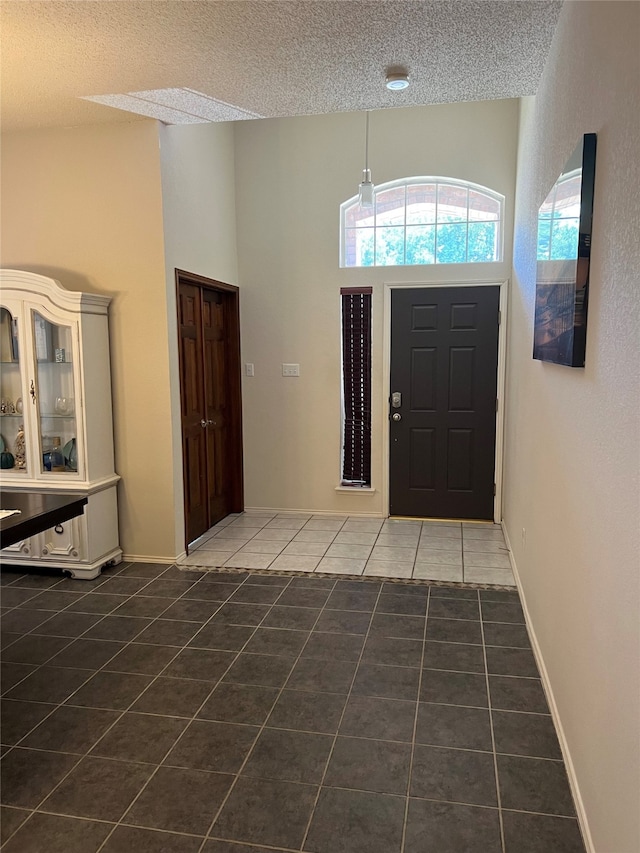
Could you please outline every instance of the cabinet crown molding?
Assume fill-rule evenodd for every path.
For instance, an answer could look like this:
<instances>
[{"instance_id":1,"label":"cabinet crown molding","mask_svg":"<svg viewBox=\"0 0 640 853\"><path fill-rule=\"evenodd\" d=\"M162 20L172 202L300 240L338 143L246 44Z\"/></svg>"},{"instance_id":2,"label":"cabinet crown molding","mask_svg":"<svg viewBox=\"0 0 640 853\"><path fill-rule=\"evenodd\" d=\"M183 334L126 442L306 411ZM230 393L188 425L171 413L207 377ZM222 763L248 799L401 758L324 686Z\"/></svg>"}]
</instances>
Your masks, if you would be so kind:
<instances>
[{"instance_id":1,"label":"cabinet crown molding","mask_svg":"<svg viewBox=\"0 0 640 853\"><path fill-rule=\"evenodd\" d=\"M4 292L10 292L13 286L19 288L24 299L24 292L29 292L36 296L45 297L54 305L64 309L83 313L106 314L112 297L99 294L68 290L56 279L39 274L23 270L7 269L0 269L0 289Z\"/></svg>"}]
</instances>

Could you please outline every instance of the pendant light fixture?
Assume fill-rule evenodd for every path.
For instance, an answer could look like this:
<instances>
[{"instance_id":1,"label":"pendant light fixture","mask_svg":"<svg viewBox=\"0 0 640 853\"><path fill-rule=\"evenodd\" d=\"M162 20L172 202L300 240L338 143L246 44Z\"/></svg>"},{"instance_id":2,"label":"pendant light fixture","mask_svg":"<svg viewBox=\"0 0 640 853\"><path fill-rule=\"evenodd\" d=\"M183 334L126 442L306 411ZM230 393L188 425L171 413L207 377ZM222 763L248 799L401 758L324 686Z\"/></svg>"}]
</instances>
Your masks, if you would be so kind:
<instances>
[{"instance_id":1,"label":"pendant light fixture","mask_svg":"<svg viewBox=\"0 0 640 853\"><path fill-rule=\"evenodd\" d=\"M369 125L369 119L370 111L366 111L365 157L365 167L363 171L362 181L359 185L359 203L361 207L369 208L374 206L374 193L375 187L371 180L371 172L369 168L368 159Z\"/></svg>"}]
</instances>

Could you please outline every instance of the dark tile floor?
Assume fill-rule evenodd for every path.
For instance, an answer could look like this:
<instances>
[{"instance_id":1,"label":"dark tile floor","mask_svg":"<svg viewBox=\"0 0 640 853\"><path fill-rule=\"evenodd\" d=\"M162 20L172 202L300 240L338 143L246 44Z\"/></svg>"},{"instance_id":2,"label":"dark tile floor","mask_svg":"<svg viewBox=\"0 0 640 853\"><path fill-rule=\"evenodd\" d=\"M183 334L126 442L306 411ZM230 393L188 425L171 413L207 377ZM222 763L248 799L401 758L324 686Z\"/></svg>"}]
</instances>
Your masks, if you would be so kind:
<instances>
[{"instance_id":1,"label":"dark tile floor","mask_svg":"<svg viewBox=\"0 0 640 853\"><path fill-rule=\"evenodd\" d=\"M285 850L312 853L584 853L562 758L515 593L334 578L183 572L177 566L123 564L93 581L64 580L58 575L2 572L2 828L5 853L266 853Z\"/></svg>"}]
</instances>

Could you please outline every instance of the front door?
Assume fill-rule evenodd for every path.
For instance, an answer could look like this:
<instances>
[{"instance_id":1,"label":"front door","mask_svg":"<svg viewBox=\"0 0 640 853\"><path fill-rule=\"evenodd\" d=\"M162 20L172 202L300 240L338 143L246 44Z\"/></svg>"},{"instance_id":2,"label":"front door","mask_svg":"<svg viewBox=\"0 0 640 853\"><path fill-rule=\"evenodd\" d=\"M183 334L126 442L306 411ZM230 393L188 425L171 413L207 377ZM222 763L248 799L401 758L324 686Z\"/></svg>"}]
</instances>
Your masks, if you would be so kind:
<instances>
[{"instance_id":1,"label":"front door","mask_svg":"<svg viewBox=\"0 0 640 853\"><path fill-rule=\"evenodd\" d=\"M391 292L390 449L390 515L442 518L493 519L495 455L499 305L500 290L498 286L471 286L467 287L397 288Z\"/></svg>"},{"instance_id":2,"label":"front door","mask_svg":"<svg viewBox=\"0 0 640 853\"><path fill-rule=\"evenodd\" d=\"M177 290L185 514L186 544L192 542L228 513L242 511L243 504L238 299L237 288L177 270Z\"/></svg>"}]
</instances>

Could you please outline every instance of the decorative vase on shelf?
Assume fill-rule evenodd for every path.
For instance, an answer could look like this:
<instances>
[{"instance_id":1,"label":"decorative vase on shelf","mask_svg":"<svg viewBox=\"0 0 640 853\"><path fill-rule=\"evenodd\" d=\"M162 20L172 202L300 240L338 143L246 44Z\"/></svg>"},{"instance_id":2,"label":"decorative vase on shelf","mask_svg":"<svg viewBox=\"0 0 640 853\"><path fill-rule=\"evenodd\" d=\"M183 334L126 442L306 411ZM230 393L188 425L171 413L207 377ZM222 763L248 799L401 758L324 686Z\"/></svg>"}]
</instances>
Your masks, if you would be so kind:
<instances>
[{"instance_id":1,"label":"decorative vase on shelf","mask_svg":"<svg viewBox=\"0 0 640 853\"><path fill-rule=\"evenodd\" d=\"M0 468L5 469L10 469L14 467L15 460L13 454L5 450L0 453Z\"/></svg>"},{"instance_id":2,"label":"decorative vase on shelf","mask_svg":"<svg viewBox=\"0 0 640 853\"><path fill-rule=\"evenodd\" d=\"M78 456L75 436L65 447L65 453L67 466L70 471L77 472Z\"/></svg>"},{"instance_id":3,"label":"decorative vase on shelf","mask_svg":"<svg viewBox=\"0 0 640 853\"><path fill-rule=\"evenodd\" d=\"M61 441L59 436L53 436L53 445L50 453L51 467L51 472L61 472L65 470L64 456L61 447Z\"/></svg>"},{"instance_id":4,"label":"decorative vase on shelf","mask_svg":"<svg viewBox=\"0 0 640 853\"><path fill-rule=\"evenodd\" d=\"M24 425L20 424L16 437L15 444L15 452L14 456L15 460L15 467L18 469L25 469L26 465L25 436L24 429Z\"/></svg>"},{"instance_id":5,"label":"decorative vase on shelf","mask_svg":"<svg viewBox=\"0 0 640 853\"><path fill-rule=\"evenodd\" d=\"M61 397L57 397L55 404L55 410L57 414L64 415L68 415L72 414L73 410L73 401L71 398Z\"/></svg>"}]
</instances>

